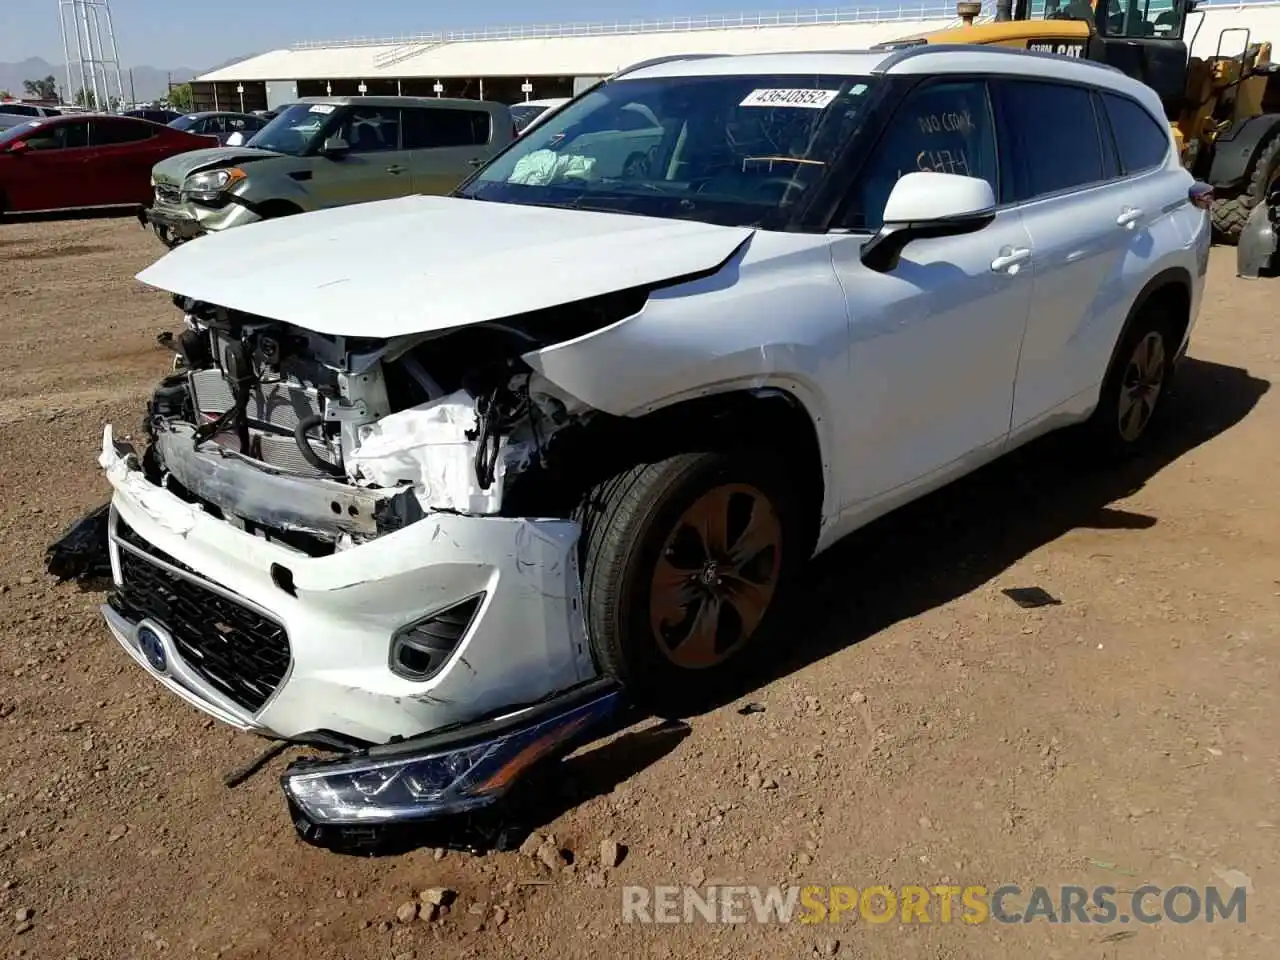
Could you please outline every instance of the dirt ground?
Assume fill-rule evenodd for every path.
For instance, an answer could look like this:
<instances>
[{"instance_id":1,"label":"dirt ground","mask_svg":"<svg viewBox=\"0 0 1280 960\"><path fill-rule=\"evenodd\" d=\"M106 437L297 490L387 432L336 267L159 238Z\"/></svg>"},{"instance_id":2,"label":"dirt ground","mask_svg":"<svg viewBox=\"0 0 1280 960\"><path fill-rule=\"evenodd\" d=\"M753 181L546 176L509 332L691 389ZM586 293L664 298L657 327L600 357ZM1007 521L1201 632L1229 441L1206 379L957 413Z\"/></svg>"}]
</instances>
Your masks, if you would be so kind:
<instances>
[{"instance_id":1,"label":"dirt ground","mask_svg":"<svg viewBox=\"0 0 1280 960\"><path fill-rule=\"evenodd\" d=\"M1151 454L1121 470L1080 472L1050 439L856 535L813 566L788 649L738 699L674 727L646 719L564 764L562 798L532 820L575 860L553 871L521 852L474 854L423 849L380 859L342 856L302 844L287 817L277 778L291 752L234 790L221 777L263 750L264 741L228 730L161 690L112 641L96 613L102 594L51 582L41 552L71 520L106 497L96 462L104 422L133 433L150 386L169 361L153 340L179 318L165 296L132 280L162 249L134 220L105 218L0 225L0 465L0 952L36 958L214 957L229 958L627 957L1064 958L1267 958L1278 951L1280 715L1280 398L1268 388L1280 371L1280 281L1237 281L1232 250L1216 249L1192 350ZM624 924L621 907L624 885L1022 885L1137 886L1249 886L1246 922L1093 924L920 922L791 924ZM396 910L428 887L449 887L458 897L442 919L398 922ZM1000 591L1041 586L1061 604L1022 610ZM626 846L621 864L605 869L599 863L602 839Z\"/></svg>"}]
</instances>

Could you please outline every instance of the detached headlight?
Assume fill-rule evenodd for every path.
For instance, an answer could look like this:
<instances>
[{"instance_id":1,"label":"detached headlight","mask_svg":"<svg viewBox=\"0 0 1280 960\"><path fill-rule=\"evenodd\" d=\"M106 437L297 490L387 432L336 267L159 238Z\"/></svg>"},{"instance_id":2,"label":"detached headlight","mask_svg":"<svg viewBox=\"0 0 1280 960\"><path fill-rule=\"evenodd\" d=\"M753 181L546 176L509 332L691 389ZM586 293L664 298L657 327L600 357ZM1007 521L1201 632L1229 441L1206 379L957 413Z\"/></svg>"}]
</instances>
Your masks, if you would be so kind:
<instances>
[{"instance_id":1,"label":"detached headlight","mask_svg":"<svg viewBox=\"0 0 1280 960\"><path fill-rule=\"evenodd\" d=\"M290 767L282 777L286 795L304 818L315 825L372 824L425 819L472 810L498 800L525 770L552 754L572 745L583 731L612 713L620 701L620 688L612 681L596 681L561 697L502 718L368 749L348 759L299 761Z\"/></svg>"},{"instance_id":2,"label":"detached headlight","mask_svg":"<svg viewBox=\"0 0 1280 960\"><path fill-rule=\"evenodd\" d=\"M238 168L224 168L195 174L185 180L182 186L182 193L196 200L208 202L214 202L235 183L245 178L246 174Z\"/></svg>"}]
</instances>

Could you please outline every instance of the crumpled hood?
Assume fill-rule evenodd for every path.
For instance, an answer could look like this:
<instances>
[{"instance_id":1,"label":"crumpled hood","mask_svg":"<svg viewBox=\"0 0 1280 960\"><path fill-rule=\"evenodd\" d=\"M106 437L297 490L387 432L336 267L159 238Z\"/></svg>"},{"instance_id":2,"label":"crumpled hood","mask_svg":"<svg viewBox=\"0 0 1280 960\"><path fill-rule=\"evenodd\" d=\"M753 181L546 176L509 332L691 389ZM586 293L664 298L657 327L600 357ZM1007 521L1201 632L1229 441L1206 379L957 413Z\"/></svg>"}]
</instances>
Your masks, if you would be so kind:
<instances>
[{"instance_id":1,"label":"crumpled hood","mask_svg":"<svg viewBox=\"0 0 1280 960\"><path fill-rule=\"evenodd\" d=\"M482 322L715 269L726 261L753 233L753 229L628 215L505 204L457 198L416 196L354 205L260 222L202 237L176 248L137 276L144 283L180 295L332 335L389 338Z\"/></svg>"},{"instance_id":2,"label":"crumpled hood","mask_svg":"<svg viewBox=\"0 0 1280 960\"><path fill-rule=\"evenodd\" d=\"M158 181L179 184L187 177L200 170L218 168L236 163L285 156L278 152L241 146L235 147L220 146L190 151L170 157L157 163L153 169L153 175Z\"/></svg>"}]
</instances>

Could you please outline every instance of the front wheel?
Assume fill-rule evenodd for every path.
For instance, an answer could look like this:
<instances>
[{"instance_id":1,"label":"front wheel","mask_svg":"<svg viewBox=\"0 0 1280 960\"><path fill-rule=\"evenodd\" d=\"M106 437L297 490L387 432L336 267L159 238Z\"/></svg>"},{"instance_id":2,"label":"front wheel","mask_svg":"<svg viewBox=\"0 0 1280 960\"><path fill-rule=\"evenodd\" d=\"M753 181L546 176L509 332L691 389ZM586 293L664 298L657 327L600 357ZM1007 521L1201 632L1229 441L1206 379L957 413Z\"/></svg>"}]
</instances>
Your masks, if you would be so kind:
<instances>
[{"instance_id":1,"label":"front wheel","mask_svg":"<svg viewBox=\"0 0 1280 960\"><path fill-rule=\"evenodd\" d=\"M767 456L690 453L630 468L599 485L587 497L576 515L582 524L583 590L588 631L601 669L623 681L641 701L653 706L687 704L690 697L706 696L741 673L742 666L766 644L779 603L805 553L799 504L790 484Z\"/></svg>"}]
</instances>

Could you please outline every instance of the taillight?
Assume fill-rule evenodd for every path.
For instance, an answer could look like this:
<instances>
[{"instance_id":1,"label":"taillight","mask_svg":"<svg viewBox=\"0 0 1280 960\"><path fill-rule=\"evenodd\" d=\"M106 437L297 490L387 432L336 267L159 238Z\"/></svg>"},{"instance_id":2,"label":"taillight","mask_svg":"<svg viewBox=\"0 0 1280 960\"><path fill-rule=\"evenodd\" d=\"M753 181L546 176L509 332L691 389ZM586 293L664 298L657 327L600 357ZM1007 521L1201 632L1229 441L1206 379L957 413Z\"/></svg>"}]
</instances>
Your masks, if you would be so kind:
<instances>
[{"instance_id":1,"label":"taillight","mask_svg":"<svg viewBox=\"0 0 1280 960\"><path fill-rule=\"evenodd\" d=\"M1189 188L1188 196L1192 205L1202 210L1209 210L1214 200L1214 190L1211 185L1198 181Z\"/></svg>"}]
</instances>

